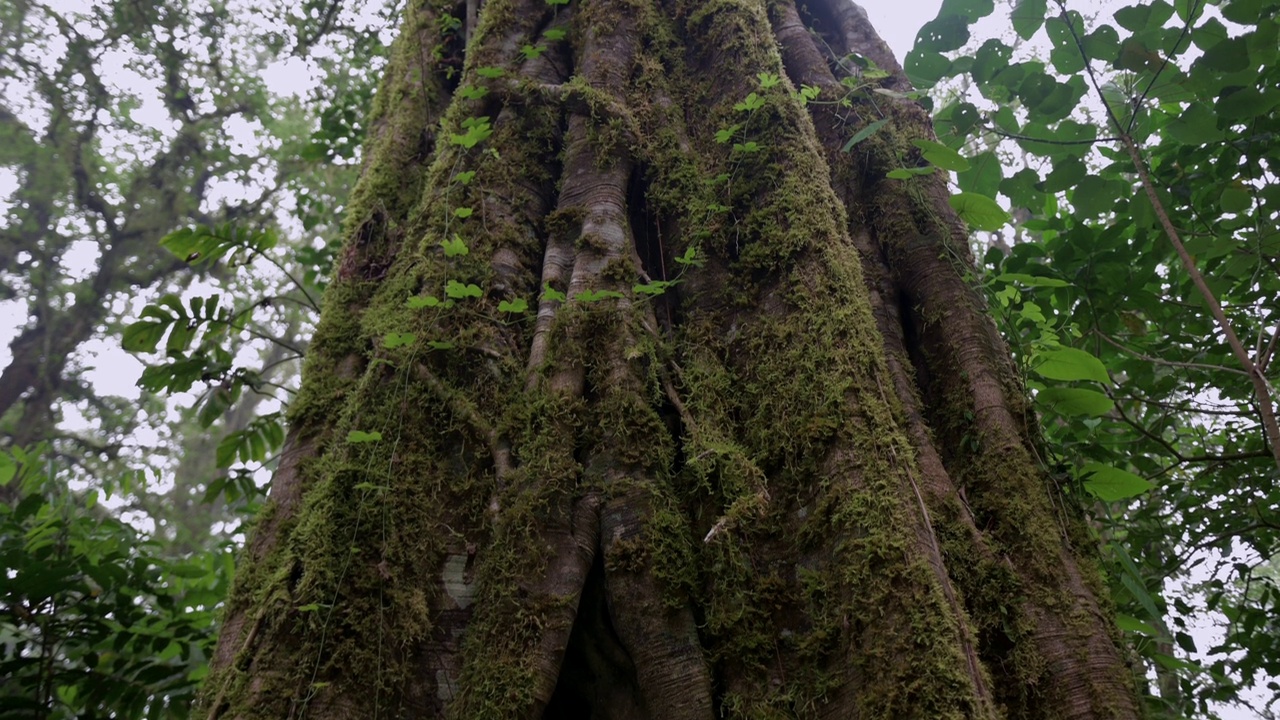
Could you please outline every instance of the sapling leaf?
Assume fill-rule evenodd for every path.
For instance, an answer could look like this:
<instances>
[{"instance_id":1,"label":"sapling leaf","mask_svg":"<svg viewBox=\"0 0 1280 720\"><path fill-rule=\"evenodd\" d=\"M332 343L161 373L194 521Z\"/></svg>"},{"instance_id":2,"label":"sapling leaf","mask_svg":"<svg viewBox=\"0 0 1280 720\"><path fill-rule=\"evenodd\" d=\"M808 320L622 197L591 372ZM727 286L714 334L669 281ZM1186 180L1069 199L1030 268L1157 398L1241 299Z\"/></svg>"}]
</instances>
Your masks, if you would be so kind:
<instances>
[{"instance_id":1,"label":"sapling leaf","mask_svg":"<svg viewBox=\"0 0 1280 720\"><path fill-rule=\"evenodd\" d=\"M416 340L416 335L412 333L402 333L395 332L386 334L383 338L383 345L385 348L392 349L411 344Z\"/></svg>"}]
</instances>

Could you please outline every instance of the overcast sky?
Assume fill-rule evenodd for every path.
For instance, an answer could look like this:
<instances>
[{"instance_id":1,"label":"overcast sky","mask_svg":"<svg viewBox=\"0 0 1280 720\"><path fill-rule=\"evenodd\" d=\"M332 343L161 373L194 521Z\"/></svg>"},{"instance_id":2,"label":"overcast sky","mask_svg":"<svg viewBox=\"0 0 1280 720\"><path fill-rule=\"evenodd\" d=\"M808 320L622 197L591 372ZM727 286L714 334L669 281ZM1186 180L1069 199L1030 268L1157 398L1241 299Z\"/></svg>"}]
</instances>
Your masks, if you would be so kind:
<instances>
[{"instance_id":1,"label":"overcast sky","mask_svg":"<svg viewBox=\"0 0 1280 720\"><path fill-rule=\"evenodd\" d=\"M942 0L858 0L858 4L865 9L873 26L881 37L885 39L894 52L900 62L913 43L916 34L922 25L936 16Z\"/></svg>"}]
</instances>

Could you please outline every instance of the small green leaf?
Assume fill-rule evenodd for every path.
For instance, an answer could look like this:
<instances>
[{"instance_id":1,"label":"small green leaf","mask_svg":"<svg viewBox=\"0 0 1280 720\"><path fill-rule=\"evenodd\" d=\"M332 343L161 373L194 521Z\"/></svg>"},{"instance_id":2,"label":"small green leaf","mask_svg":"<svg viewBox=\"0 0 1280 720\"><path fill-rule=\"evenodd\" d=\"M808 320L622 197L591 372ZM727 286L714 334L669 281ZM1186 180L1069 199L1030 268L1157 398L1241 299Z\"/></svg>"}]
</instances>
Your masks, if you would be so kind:
<instances>
[{"instance_id":1,"label":"small green leaf","mask_svg":"<svg viewBox=\"0 0 1280 720\"><path fill-rule=\"evenodd\" d=\"M500 301L498 308L499 312L516 313L523 313L527 311L528 307L528 302L523 298L517 298L510 301Z\"/></svg>"},{"instance_id":2,"label":"small green leaf","mask_svg":"<svg viewBox=\"0 0 1280 720\"><path fill-rule=\"evenodd\" d=\"M592 303L611 298L624 298L623 294L616 291L600 289L602 290L588 290L580 292L575 295L575 300L585 303Z\"/></svg>"},{"instance_id":3,"label":"small green leaf","mask_svg":"<svg viewBox=\"0 0 1280 720\"><path fill-rule=\"evenodd\" d=\"M782 81L779 75L773 73L761 72L757 76L762 89L768 89L777 85Z\"/></svg>"},{"instance_id":4,"label":"small green leaf","mask_svg":"<svg viewBox=\"0 0 1280 720\"><path fill-rule=\"evenodd\" d=\"M1043 24L1047 13L1047 0L1018 0L1011 13L1011 19L1015 32L1024 40L1030 40Z\"/></svg>"},{"instance_id":5,"label":"small green leaf","mask_svg":"<svg viewBox=\"0 0 1280 720\"><path fill-rule=\"evenodd\" d=\"M540 299L556 302L565 302L567 298L566 294L553 288L549 285L545 285Z\"/></svg>"},{"instance_id":6,"label":"small green leaf","mask_svg":"<svg viewBox=\"0 0 1280 720\"><path fill-rule=\"evenodd\" d=\"M744 143L735 143L733 146L733 150L737 152L748 153L757 153L762 147L755 141L749 141Z\"/></svg>"},{"instance_id":7,"label":"small green leaf","mask_svg":"<svg viewBox=\"0 0 1280 720\"><path fill-rule=\"evenodd\" d=\"M955 150L936 142L920 139L912 142L916 147L921 149L923 158L932 164L945 170L956 172L964 172L970 168L969 162Z\"/></svg>"},{"instance_id":8,"label":"small green leaf","mask_svg":"<svg viewBox=\"0 0 1280 720\"><path fill-rule=\"evenodd\" d=\"M460 218L468 218L473 214L474 210L469 207L457 207L453 212L454 216Z\"/></svg>"},{"instance_id":9,"label":"small green leaf","mask_svg":"<svg viewBox=\"0 0 1280 720\"><path fill-rule=\"evenodd\" d=\"M460 97L467 100L473 100L482 98L489 92L487 88L476 86L468 86L459 89L457 92Z\"/></svg>"},{"instance_id":10,"label":"small green leaf","mask_svg":"<svg viewBox=\"0 0 1280 720\"><path fill-rule=\"evenodd\" d=\"M356 430L348 432L347 438L347 442L352 443L361 443L376 442L382 440L382 434L377 431L368 432Z\"/></svg>"},{"instance_id":11,"label":"small green leaf","mask_svg":"<svg viewBox=\"0 0 1280 720\"><path fill-rule=\"evenodd\" d=\"M444 250L446 257L454 257L468 254L469 250L466 244L459 235L455 234L452 239L442 240L440 244Z\"/></svg>"},{"instance_id":12,"label":"small green leaf","mask_svg":"<svg viewBox=\"0 0 1280 720\"><path fill-rule=\"evenodd\" d=\"M477 74L482 77L492 79L498 78L503 76L505 72L503 68L488 66L486 67L481 67L476 69Z\"/></svg>"},{"instance_id":13,"label":"small green leaf","mask_svg":"<svg viewBox=\"0 0 1280 720\"><path fill-rule=\"evenodd\" d=\"M386 334L383 338L383 345L385 348L392 349L411 344L416 340L416 335L409 333L393 333Z\"/></svg>"},{"instance_id":14,"label":"small green leaf","mask_svg":"<svg viewBox=\"0 0 1280 720\"><path fill-rule=\"evenodd\" d=\"M842 152L847 153L856 145L869 137L877 131L888 122L888 118L884 118L870 123L862 128L847 141L842 148Z\"/></svg>"},{"instance_id":15,"label":"small green leaf","mask_svg":"<svg viewBox=\"0 0 1280 720\"><path fill-rule=\"evenodd\" d=\"M446 294L448 298L461 299L472 297L477 298L481 297L483 293L480 287L474 284L464 284L454 280L449 280L446 284Z\"/></svg>"},{"instance_id":16,"label":"small green leaf","mask_svg":"<svg viewBox=\"0 0 1280 720\"><path fill-rule=\"evenodd\" d=\"M1033 362L1032 369L1042 377L1053 380L1066 381L1086 380L1098 382L1105 385L1110 385L1111 381L1103 363L1090 353L1076 348L1063 347L1038 353Z\"/></svg>"},{"instance_id":17,"label":"small green leaf","mask_svg":"<svg viewBox=\"0 0 1280 720\"><path fill-rule=\"evenodd\" d=\"M1011 217L995 201L988 197L975 193L966 192L953 195L950 199L950 203L962 219L973 229L992 232L998 230L1008 222Z\"/></svg>"},{"instance_id":18,"label":"small green leaf","mask_svg":"<svg viewBox=\"0 0 1280 720\"><path fill-rule=\"evenodd\" d=\"M459 183L465 186L469 184L476 175L476 170L459 172L455 177Z\"/></svg>"},{"instance_id":19,"label":"small green leaf","mask_svg":"<svg viewBox=\"0 0 1280 720\"><path fill-rule=\"evenodd\" d=\"M410 309L419 309L440 306L440 300L433 296L428 295L426 296L412 296L407 299L406 304Z\"/></svg>"},{"instance_id":20,"label":"small green leaf","mask_svg":"<svg viewBox=\"0 0 1280 720\"><path fill-rule=\"evenodd\" d=\"M548 40L557 41L564 39L567 34L566 30L559 28L547 29L543 34Z\"/></svg>"},{"instance_id":21,"label":"small green leaf","mask_svg":"<svg viewBox=\"0 0 1280 720\"><path fill-rule=\"evenodd\" d=\"M456 346L454 343L445 341L438 341L432 340L427 343L430 348L436 350L445 350L452 349Z\"/></svg>"},{"instance_id":22,"label":"small green leaf","mask_svg":"<svg viewBox=\"0 0 1280 720\"><path fill-rule=\"evenodd\" d=\"M528 44L522 46L520 51L526 60L531 60L535 59L545 52L546 48L540 45L536 46Z\"/></svg>"},{"instance_id":23,"label":"small green leaf","mask_svg":"<svg viewBox=\"0 0 1280 720\"><path fill-rule=\"evenodd\" d=\"M750 112L760 108L764 105L765 100L754 92L752 92L742 101L734 105L734 110Z\"/></svg>"},{"instance_id":24,"label":"small green leaf","mask_svg":"<svg viewBox=\"0 0 1280 720\"><path fill-rule=\"evenodd\" d=\"M704 261L697 257L697 246L689 246L681 256L674 258L675 262L683 266L690 266L701 267Z\"/></svg>"},{"instance_id":25,"label":"small green leaf","mask_svg":"<svg viewBox=\"0 0 1280 720\"><path fill-rule=\"evenodd\" d=\"M1087 491L1105 502L1114 502L1135 497L1148 491L1154 487L1150 482L1133 473L1100 463L1088 463L1081 468L1081 475L1086 478L1083 485Z\"/></svg>"},{"instance_id":26,"label":"small green leaf","mask_svg":"<svg viewBox=\"0 0 1280 720\"><path fill-rule=\"evenodd\" d=\"M901 168L892 170L886 173L886 177L891 179L904 180L919 176L931 175L938 169L931 165L923 167Z\"/></svg>"},{"instance_id":27,"label":"small green leaf","mask_svg":"<svg viewBox=\"0 0 1280 720\"><path fill-rule=\"evenodd\" d=\"M729 142L737 131L741 128L741 124L734 124L732 126L718 130L715 134L715 139L717 143L723 144Z\"/></svg>"}]
</instances>

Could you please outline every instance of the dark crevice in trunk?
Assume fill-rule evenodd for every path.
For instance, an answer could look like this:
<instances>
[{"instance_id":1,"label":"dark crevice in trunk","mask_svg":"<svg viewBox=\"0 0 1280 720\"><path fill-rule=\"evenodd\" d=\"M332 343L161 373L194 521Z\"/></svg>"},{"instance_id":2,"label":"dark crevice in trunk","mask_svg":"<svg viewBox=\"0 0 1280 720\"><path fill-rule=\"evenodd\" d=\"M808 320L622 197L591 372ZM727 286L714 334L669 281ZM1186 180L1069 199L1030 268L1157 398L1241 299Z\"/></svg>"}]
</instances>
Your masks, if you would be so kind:
<instances>
[{"instance_id":1,"label":"dark crevice in trunk","mask_svg":"<svg viewBox=\"0 0 1280 720\"><path fill-rule=\"evenodd\" d=\"M635 664L620 640L611 620L605 593L605 572L601 552L596 559L587 576L555 690L542 716L543 720L643 720L649 717L643 708Z\"/></svg>"}]
</instances>

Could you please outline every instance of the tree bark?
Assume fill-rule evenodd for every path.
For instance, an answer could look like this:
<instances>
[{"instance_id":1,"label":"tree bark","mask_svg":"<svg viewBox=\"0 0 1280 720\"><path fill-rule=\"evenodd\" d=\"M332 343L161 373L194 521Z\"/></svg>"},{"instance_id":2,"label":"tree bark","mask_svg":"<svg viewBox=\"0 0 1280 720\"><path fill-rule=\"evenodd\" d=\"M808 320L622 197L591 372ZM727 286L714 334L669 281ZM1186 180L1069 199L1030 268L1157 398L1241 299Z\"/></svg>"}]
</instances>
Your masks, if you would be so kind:
<instances>
[{"instance_id":1,"label":"tree bark","mask_svg":"<svg viewBox=\"0 0 1280 720\"><path fill-rule=\"evenodd\" d=\"M412 1L376 103L363 177L349 206L347 245L309 355L282 465L238 575L205 697L210 718L448 717L453 718L1136 718L1141 709L1079 511L1040 462L1039 432L1007 350L967 278L972 266L965 229L950 209L944 178L886 179L889 169L924 164L911 141L934 136L923 108L871 89L910 90L902 71L857 6L837 0L587 0L553 7L542 0L490 0L479 8L478 28L457 28L466 3ZM873 59L891 77L845 84L849 52ZM853 133L882 119L881 130L843 152ZM820 88L817 102L801 102L801 85ZM469 36L461 77L452 62Z\"/></svg>"}]
</instances>

